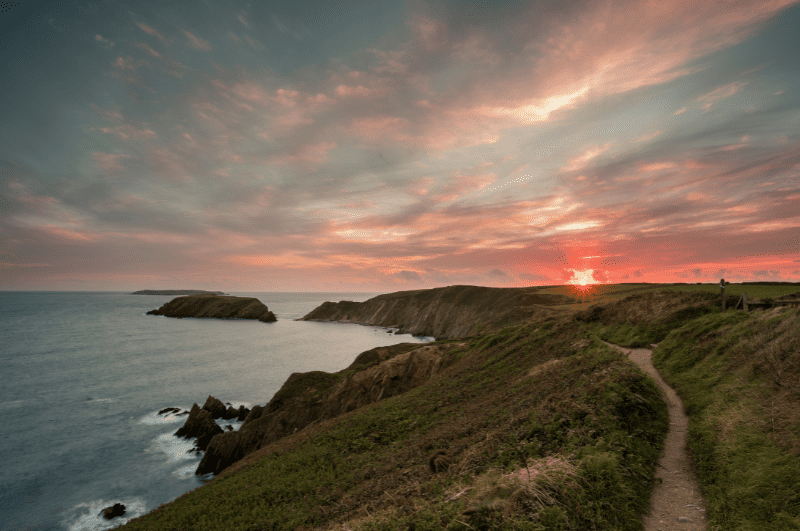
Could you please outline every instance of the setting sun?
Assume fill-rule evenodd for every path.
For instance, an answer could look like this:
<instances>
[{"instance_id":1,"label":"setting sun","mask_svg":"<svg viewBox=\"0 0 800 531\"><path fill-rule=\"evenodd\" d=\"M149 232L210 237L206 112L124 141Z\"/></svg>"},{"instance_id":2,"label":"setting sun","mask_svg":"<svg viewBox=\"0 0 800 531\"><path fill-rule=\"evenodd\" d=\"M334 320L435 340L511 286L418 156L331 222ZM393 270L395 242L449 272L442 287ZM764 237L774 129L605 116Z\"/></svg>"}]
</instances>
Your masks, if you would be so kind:
<instances>
[{"instance_id":1,"label":"setting sun","mask_svg":"<svg viewBox=\"0 0 800 531\"><path fill-rule=\"evenodd\" d=\"M598 283L593 276L594 270L592 269L588 269L580 271L572 270L573 277L566 282L569 284L584 286Z\"/></svg>"}]
</instances>

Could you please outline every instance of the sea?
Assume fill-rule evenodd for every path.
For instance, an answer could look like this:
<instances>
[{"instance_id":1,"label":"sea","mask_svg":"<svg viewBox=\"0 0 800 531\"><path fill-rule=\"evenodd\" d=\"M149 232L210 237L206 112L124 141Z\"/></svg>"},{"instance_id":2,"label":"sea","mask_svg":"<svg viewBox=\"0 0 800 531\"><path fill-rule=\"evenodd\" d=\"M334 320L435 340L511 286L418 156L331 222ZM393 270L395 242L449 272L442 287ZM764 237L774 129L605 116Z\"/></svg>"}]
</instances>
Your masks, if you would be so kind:
<instances>
[{"instance_id":1,"label":"sea","mask_svg":"<svg viewBox=\"0 0 800 531\"><path fill-rule=\"evenodd\" d=\"M365 301L376 293L229 293L257 298L278 316L275 324L247 320L177 319L145 314L175 297L111 292L0 292L0 515L0 530L94 531L114 528L200 486L209 478L193 474L202 456L192 453L193 441L173 436L187 417L157 413L170 406L189 410L194 402L202 406L209 394L236 407L266 404L291 373L318 370L333 372L346 368L360 353L371 348L405 342L426 342L434 339L387 332L384 328L348 324L295 321L326 301ZM101 510L117 502L126 506L126 515L107 521L101 515ZM221 420L217 423L238 429L241 423Z\"/></svg>"}]
</instances>

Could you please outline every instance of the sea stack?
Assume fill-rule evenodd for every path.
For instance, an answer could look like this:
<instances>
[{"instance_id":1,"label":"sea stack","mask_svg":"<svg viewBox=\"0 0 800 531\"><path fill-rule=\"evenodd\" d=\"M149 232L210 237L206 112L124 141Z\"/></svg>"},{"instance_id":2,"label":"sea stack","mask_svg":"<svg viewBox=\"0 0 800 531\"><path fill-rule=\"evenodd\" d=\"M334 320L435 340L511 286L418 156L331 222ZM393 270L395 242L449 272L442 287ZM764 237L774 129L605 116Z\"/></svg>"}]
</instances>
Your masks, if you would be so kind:
<instances>
[{"instance_id":1,"label":"sea stack","mask_svg":"<svg viewBox=\"0 0 800 531\"><path fill-rule=\"evenodd\" d=\"M179 297L175 298L158 309L147 312L148 315L159 315L178 318L188 317L201 318L234 319L251 319L263 322L276 322L277 319L273 312L269 311L268 307L255 298L249 297L223 296L208 294L201 294Z\"/></svg>"}]
</instances>

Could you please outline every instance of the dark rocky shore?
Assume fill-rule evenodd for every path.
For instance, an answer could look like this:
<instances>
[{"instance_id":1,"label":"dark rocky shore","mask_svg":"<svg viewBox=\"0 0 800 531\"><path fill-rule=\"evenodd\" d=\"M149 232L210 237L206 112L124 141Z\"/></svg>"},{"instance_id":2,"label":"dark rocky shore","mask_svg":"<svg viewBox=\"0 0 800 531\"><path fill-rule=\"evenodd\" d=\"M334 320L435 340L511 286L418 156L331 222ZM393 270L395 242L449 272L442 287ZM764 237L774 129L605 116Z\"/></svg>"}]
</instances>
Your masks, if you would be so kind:
<instances>
[{"instance_id":1,"label":"dark rocky shore","mask_svg":"<svg viewBox=\"0 0 800 531\"><path fill-rule=\"evenodd\" d=\"M147 312L148 315L159 315L177 318L191 317L196 318L239 319L252 319L264 322L276 322L277 319L273 312L269 311L268 307L255 298L249 297L224 296L209 294L202 294L178 297L167 303L158 309Z\"/></svg>"}]
</instances>

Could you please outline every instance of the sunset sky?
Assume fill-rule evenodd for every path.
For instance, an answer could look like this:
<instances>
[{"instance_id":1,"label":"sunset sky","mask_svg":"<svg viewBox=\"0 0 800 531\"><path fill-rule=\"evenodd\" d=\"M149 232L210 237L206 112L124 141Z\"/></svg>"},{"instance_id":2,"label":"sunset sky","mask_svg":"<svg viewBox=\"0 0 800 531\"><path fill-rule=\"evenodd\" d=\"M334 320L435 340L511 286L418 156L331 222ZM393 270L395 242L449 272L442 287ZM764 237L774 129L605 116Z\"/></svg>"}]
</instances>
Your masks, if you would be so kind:
<instances>
[{"instance_id":1,"label":"sunset sky","mask_svg":"<svg viewBox=\"0 0 800 531\"><path fill-rule=\"evenodd\" d=\"M800 4L789 0L730 1L618 0L516 2L360 0L346 1L23 1L0 3L0 289L95 290L190 288L236 291L393 291L461 284L505 287L598 282L702 282L800 279Z\"/></svg>"}]
</instances>

